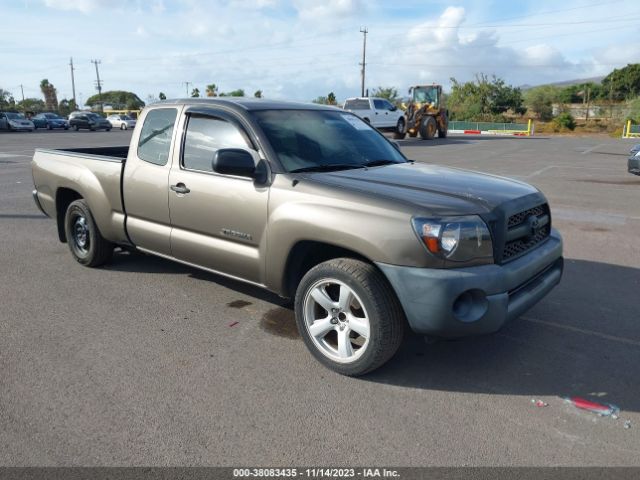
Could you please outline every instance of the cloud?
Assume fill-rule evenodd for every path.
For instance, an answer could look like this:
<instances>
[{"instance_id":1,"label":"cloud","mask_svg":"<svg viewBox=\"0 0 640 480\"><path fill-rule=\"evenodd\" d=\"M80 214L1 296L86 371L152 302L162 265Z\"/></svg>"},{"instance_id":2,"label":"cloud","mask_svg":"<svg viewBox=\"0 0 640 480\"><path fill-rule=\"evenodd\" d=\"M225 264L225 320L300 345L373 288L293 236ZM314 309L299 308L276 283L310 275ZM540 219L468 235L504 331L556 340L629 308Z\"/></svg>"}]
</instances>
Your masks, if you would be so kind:
<instances>
[{"instance_id":1,"label":"cloud","mask_svg":"<svg viewBox=\"0 0 640 480\"><path fill-rule=\"evenodd\" d=\"M76 10L86 14L91 12L99 8L111 6L118 3L125 3L111 0L44 0L45 6L55 9L64 10Z\"/></svg>"},{"instance_id":2,"label":"cloud","mask_svg":"<svg viewBox=\"0 0 640 480\"><path fill-rule=\"evenodd\" d=\"M344 17L349 17L363 11L364 6L360 0L326 0L322 2L315 0L293 0L293 7L297 10L299 18L303 20L312 20L319 21L329 18L336 20L344 19Z\"/></svg>"}]
</instances>

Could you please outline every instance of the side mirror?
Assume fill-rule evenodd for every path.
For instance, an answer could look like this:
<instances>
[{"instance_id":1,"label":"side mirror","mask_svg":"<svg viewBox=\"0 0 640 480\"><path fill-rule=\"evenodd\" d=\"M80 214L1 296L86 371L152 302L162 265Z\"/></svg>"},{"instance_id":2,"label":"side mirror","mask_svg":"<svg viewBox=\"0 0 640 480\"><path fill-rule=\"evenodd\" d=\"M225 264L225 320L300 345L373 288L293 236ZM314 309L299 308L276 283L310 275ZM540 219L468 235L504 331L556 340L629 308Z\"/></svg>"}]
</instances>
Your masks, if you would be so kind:
<instances>
[{"instance_id":1,"label":"side mirror","mask_svg":"<svg viewBox=\"0 0 640 480\"><path fill-rule=\"evenodd\" d=\"M267 181L268 173L265 163L261 161L256 162L257 158L250 152L243 149L233 148L217 149L212 162L212 168L214 172L222 174L253 178L259 183L264 183Z\"/></svg>"}]
</instances>

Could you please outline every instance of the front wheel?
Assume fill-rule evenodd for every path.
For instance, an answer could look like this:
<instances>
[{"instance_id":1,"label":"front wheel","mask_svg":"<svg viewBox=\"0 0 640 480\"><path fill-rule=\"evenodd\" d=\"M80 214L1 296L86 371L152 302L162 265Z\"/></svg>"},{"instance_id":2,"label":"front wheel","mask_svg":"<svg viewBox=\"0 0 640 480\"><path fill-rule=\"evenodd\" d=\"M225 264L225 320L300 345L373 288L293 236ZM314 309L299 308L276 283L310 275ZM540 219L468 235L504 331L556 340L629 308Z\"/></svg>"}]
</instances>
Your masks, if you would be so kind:
<instances>
[{"instance_id":1,"label":"front wheel","mask_svg":"<svg viewBox=\"0 0 640 480\"><path fill-rule=\"evenodd\" d=\"M405 138L407 133L406 128L406 122L404 118L400 117L398 120L396 127L393 133L393 138L396 139L403 139Z\"/></svg>"},{"instance_id":2,"label":"front wheel","mask_svg":"<svg viewBox=\"0 0 640 480\"><path fill-rule=\"evenodd\" d=\"M120 125L120 129L123 130L127 130L127 125L123 123Z\"/></svg>"},{"instance_id":3,"label":"front wheel","mask_svg":"<svg viewBox=\"0 0 640 480\"><path fill-rule=\"evenodd\" d=\"M404 328L404 314L397 298L381 272L372 265L358 260L347 258L338 258L320 264L310 270L302 279L297 289L295 301L295 312L298 329L307 347L315 358L326 367L343 375L356 376L371 372L385 363L393 356L401 344Z\"/></svg>"},{"instance_id":4,"label":"front wheel","mask_svg":"<svg viewBox=\"0 0 640 480\"><path fill-rule=\"evenodd\" d=\"M65 232L68 245L72 255L80 264L90 267L96 267L108 262L111 258L113 253L114 245L110 242L103 238L95 223L94 219L87 204L82 198L71 203L67 209L65 217Z\"/></svg>"},{"instance_id":5,"label":"front wheel","mask_svg":"<svg viewBox=\"0 0 640 480\"><path fill-rule=\"evenodd\" d=\"M420 127L420 132L419 130L420 135L423 140L429 140L433 139L436 133L437 129L437 124L435 120L432 116L425 116L421 122Z\"/></svg>"},{"instance_id":6,"label":"front wheel","mask_svg":"<svg viewBox=\"0 0 640 480\"><path fill-rule=\"evenodd\" d=\"M76 132L80 130L80 129L79 125L75 125L74 128Z\"/></svg>"}]
</instances>

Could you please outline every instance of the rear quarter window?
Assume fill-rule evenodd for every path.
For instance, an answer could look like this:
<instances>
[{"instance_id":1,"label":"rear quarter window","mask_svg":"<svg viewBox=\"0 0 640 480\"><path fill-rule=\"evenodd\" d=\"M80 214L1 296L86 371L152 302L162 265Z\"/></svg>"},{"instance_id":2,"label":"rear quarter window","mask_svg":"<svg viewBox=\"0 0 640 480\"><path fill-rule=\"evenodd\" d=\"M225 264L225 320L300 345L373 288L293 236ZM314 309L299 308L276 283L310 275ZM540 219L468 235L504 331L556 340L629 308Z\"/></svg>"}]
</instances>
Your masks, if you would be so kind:
<instances>
[{"instance_id":1,"label":"rear quarter window","mask_svg":"<svg viewBox=\"0 0 640 480\"><path fill-rule=\"evenodd\" d=\"M348 100L345 102L344 109L347 110L366 110L370 109L370 107L369 100L365 99L357 99L353 100Z\"/></svg>"},{"instance_id":2,"label":"rear quarter window","mask_svg":"<svg viewBox=\"0 0 640 480\"><path fill-rule=\"evenodd\" d=\"M138 144L137 154L140 159L147 162L162 166L167 164L173 131L177 115L177 109L173 108L159 108L150 111L146 116L140 136Z\"/></svg>"}]
</instances>

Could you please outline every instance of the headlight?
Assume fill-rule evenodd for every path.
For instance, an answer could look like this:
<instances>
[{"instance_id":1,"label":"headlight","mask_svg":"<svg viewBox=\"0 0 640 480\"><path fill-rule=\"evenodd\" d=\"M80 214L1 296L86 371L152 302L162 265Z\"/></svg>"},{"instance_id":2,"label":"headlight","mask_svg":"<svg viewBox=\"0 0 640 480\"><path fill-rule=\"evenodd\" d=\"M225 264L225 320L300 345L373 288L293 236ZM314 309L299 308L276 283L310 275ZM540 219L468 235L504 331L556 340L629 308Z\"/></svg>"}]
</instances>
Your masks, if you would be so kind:
<instances>
[{"instance_id":1,"label":"headlight","mask_svg":"<svg viewBox=\"0 0 640 480\"><path fill-rule=\"evenodd\" d=\"M491 236L488 227L480 217L472 215L473 216L456 217L432 219L428 218L414 218L412 221L414 229L428 251L446 262L480 264L493 263L493 249Z\"/></svg>"}]
</instances>

